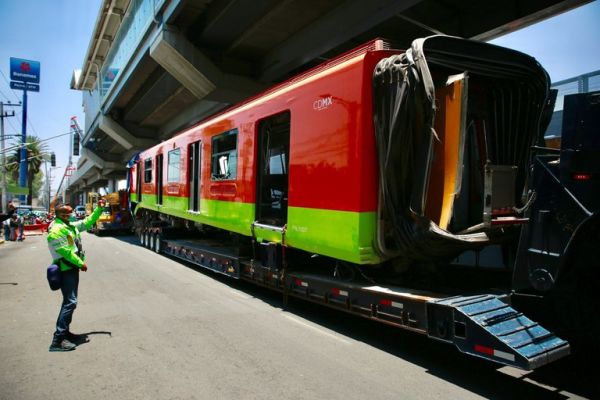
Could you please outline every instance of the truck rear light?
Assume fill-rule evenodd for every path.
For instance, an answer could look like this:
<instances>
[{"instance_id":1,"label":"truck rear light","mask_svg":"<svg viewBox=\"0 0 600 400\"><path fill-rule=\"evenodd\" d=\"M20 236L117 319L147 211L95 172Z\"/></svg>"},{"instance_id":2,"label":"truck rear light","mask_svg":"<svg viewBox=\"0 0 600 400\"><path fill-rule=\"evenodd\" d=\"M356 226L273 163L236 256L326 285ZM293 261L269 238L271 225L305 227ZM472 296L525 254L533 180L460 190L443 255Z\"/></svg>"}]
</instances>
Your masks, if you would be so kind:
<instances>
[{"instance_id":1,"label":"truck rear light","mask_svg":"<svg viewBox=\"0 0 600 400\"><path fill-rule=\"evenodd\" d=\"M591 179L592 177L592 175L588 173L573 173L572 176L572 180L579 181L586 181Z\"/></svg>"}]
</instances>

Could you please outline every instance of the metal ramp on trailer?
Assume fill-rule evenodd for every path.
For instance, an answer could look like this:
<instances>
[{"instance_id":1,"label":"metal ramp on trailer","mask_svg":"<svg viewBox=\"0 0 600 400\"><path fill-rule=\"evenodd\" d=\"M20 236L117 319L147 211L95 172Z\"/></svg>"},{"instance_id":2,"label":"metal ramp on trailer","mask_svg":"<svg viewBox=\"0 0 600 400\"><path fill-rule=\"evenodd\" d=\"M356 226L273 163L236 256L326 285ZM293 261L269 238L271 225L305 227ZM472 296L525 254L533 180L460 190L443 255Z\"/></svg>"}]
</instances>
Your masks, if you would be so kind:
<instances>
[{"instance_id":1,"label":"metal ramp on trailer","mask_svg":"<svg viewBox=\"0 0 600 400\"><path fill-rule=\"evenodd\" d=\"M428 318L431 326L430 337L454 343L461 352L527 370L534 369L570 354L569 344L513 308L495 295L481 295L477 296L462 296L428 302ZM445 325L440 329L439 323Z\"/></svg>"},{"instance_id":2,"label":"metal ramp on trailer","mask_svg":"<svg viewBox=\"0 0 600 400\"><path fill-rule=\"evenodd\" d=\"M461 352L499 363L527 370L535 369L570 354L569 344L513 308L503 300L506 296L488 294L473 296L463 296L449 297L435 293L393 286L376 286L369 283L344 282L311 274L292 273L288 276L285 293L295 297L299 297L394 326L426 335L430 338L454 344Z\"/></svg>"}]
</instances>

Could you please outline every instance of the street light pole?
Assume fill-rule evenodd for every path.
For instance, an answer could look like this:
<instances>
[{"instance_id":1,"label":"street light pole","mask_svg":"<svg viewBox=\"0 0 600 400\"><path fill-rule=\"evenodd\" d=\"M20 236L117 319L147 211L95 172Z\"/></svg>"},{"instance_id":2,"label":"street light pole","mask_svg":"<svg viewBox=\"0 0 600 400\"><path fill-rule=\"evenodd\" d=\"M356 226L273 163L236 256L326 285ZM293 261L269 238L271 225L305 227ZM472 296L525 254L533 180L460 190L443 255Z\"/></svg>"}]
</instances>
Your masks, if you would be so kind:
<instances>
[{"instance_id":1,"label":"street light pole","mask_svg":"<svg viewBox=\"0 0 600 400\"><path fill-rule=\"evenodd\" d=\"M8 112L4 112L4 106L20 106L17 104L11 104L10 102L6 103L0 102L0 145L1 143L0 168L1 178L0 183L0 187L2 191L2 195L0 207L4 213L6 210L8 199L7 187L6 180L6 170L5 147L4 124L4 118L10 117L15 115L14 111Z\"/></svg>"},{"instance_id":2,"label":"street light pole","mask_svg":"<svg viewBox=\"0 0 600 400\"><path fill-rule=\"evenodd\" d=\"M23 99L22 122L22 146L21 151L19 173L19 186L22 188L27 186L28 169L27 154L26 137L27 109L27 90L23 88ZM21 195L21 202L26 204L27 195Z\"/></svg>"}]
</instances>

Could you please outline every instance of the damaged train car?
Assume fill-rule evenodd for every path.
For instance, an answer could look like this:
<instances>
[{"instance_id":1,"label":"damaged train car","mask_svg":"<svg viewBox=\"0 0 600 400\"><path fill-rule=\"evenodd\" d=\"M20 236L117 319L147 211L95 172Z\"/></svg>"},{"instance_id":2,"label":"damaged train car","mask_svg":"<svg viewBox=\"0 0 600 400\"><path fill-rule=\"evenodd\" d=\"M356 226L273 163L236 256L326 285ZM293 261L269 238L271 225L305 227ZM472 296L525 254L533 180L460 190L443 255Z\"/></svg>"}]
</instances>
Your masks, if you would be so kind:
<instances>
[{"instance_id":1,"label":"damaged train car","mask_svg":"<svg viewBox=\"0 0 600 400\"><path fill-rule=\"evenodd\" d=\"M513 50L453 37L434 36L414 41L410 49L396 50L384 40L374 40L224 111L137 155L129 164L130 200L141 245L226 275L282 291L284 298L298 297L454 344L461 352L529 370L570 354L570 344L525 316L511 301L521 294L546 299L561 284L563 270L580 275L579 268L568 268L570 248L580 241L581 232L597 236L598 197L581 213L575 204L541 195L539 174L550 174L560 157L554 150L543 148L543 134L554 105L546 71L533 58ZM539 221L532 210L548 210L544 222L554 250L539 245ZM551 251L558 267L547 269L543 256ZM555 193L572 191L560 179ZM588 253L584 260L597 258Z\"/></svg>"}]
</instances>

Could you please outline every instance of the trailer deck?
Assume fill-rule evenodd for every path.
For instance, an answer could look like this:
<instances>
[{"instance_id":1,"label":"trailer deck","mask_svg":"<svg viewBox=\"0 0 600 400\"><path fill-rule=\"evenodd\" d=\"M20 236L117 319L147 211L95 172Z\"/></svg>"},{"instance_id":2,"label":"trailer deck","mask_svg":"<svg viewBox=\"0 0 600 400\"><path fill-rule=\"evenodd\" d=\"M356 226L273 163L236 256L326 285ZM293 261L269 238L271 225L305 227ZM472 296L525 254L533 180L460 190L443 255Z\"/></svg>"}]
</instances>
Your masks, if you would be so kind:
<instances>
[{"instance_id":1,"label":"trailer deck","mask_svg":"<svg viewBox=\"0 0 600 400\"><path fill-rule=\"evenodd\" d=\"M570 354L569 343L558 337L510 306L510 297L505 294L481 294L466 296L452 296L404 287L381 285L366 281L345 281L331 277L299 271L288 272L267 267L249 257L239 255L238 249L207 240L162 240L154 249L218 273L264 286L283 293L285 303L290 296L321 304L338 310L425 335L432 339L455 345L463 353L526 370L531 370Z\"/></svg>"}]
</instances>

